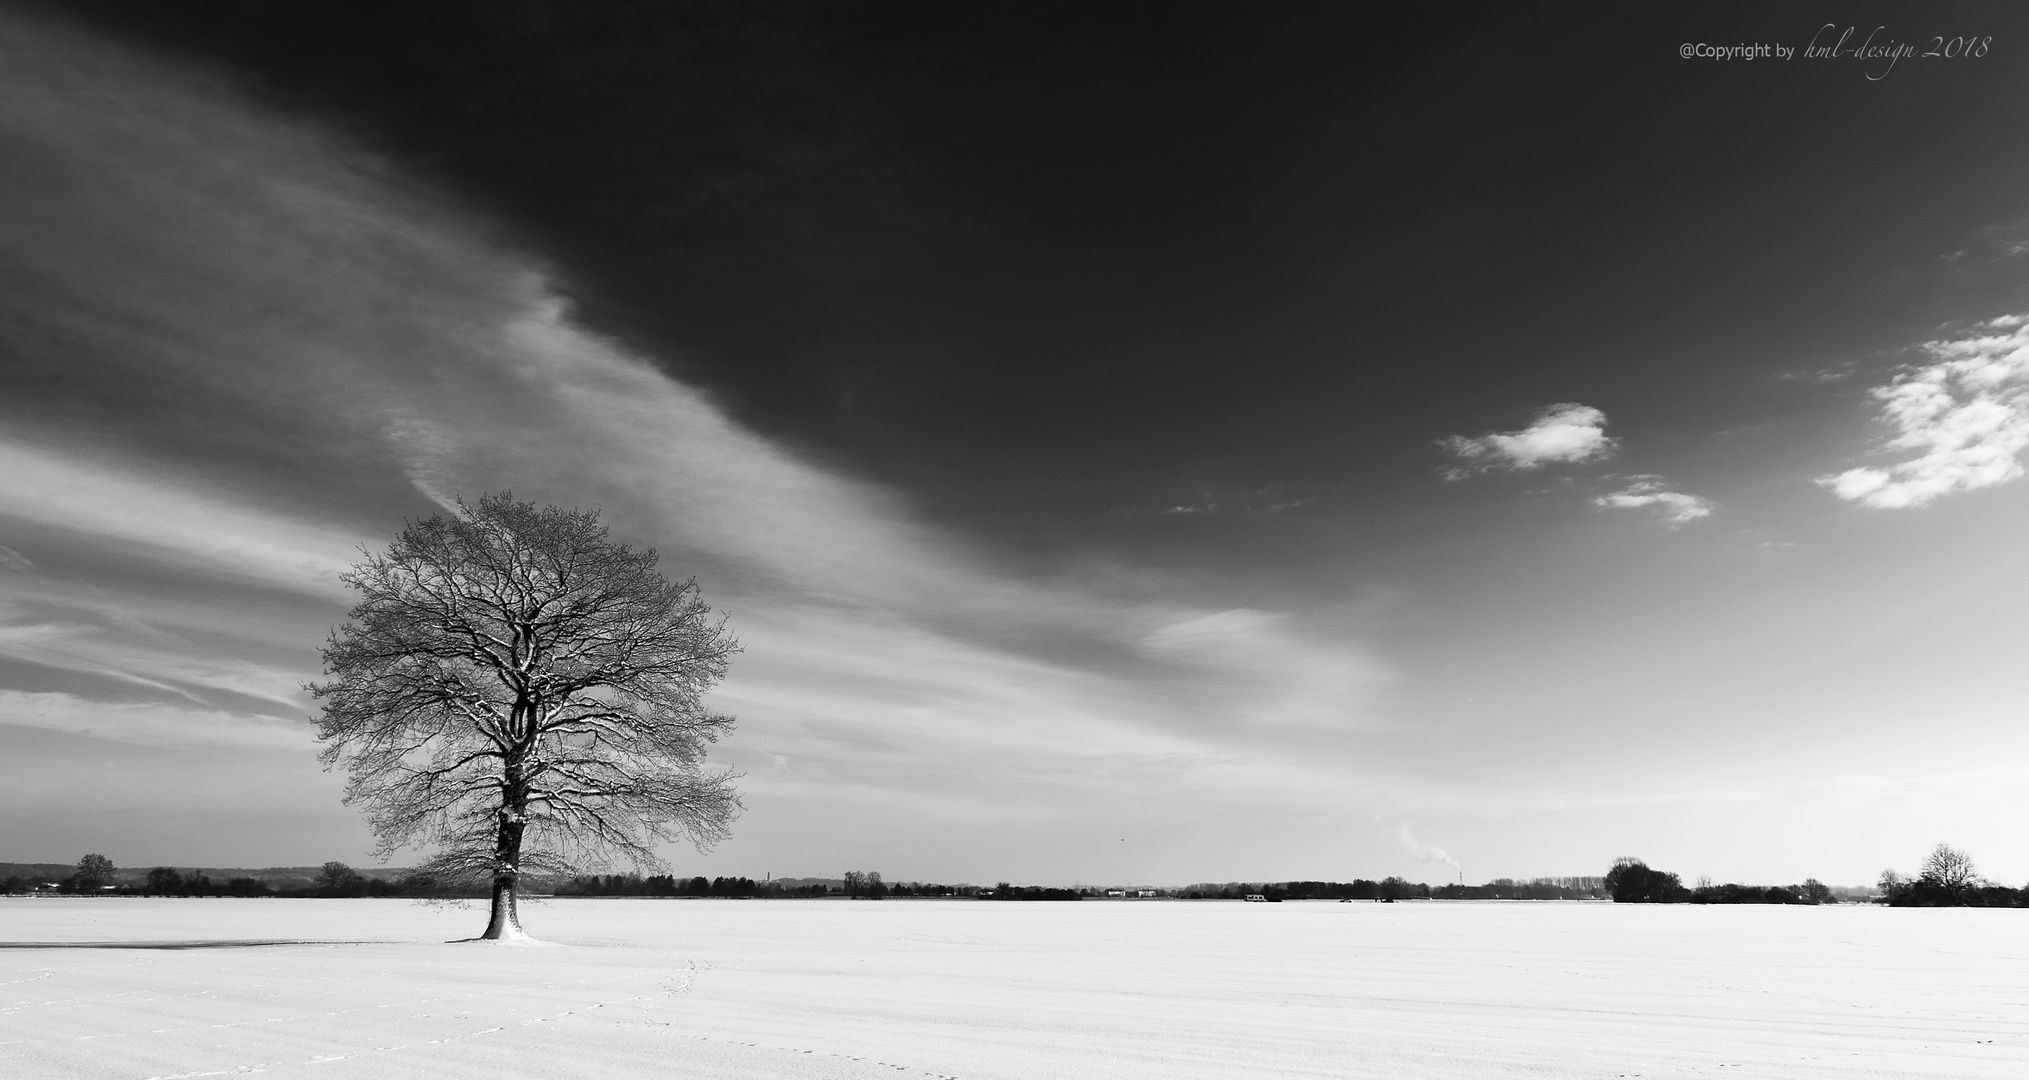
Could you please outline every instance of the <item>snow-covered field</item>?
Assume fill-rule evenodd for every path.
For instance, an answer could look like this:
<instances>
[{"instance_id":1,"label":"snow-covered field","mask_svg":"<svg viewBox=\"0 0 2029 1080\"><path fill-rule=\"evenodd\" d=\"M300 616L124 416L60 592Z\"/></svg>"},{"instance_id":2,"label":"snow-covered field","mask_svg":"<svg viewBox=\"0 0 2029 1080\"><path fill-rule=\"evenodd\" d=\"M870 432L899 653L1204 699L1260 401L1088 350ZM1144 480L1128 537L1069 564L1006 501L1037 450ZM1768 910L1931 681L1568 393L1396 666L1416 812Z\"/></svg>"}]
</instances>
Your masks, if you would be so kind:
<instances>
[{"instance_id":1,"label":"snow-covered field","mask_svg":"<svg viewBox=\"0 0 2029 1080\"><path fill-rule=\"evenodd\" d=\"M446 943L482 928L482 914L389 900L17 899L1 900L0 1076L143 1078L261 1073L286 1077L958 1077L1680 1077L2029 1077L2029 912L1580 904L1097 902L1071 903L565 900L528 907L523 921L552 947ZM312 939L320 943L189 947L194 942ZM87 947L16 948L21 943L89 943Z\"/></svg>"}]
</instances>

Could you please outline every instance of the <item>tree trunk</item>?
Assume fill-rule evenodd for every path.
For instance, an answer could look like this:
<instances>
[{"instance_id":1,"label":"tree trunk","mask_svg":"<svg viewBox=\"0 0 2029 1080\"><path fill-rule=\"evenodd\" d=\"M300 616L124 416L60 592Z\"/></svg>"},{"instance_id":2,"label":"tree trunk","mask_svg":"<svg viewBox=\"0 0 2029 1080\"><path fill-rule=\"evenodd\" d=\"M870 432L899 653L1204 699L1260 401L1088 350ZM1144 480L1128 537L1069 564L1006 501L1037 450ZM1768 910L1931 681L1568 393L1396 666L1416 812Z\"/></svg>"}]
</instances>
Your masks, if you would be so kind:
<instances>
[{"instance_id":1,"label":"tree trunk","mask_svg":"<svg viewBox=\"0 0 2029 1080\"><path fill-rule=\"evenodd\" d=\"M491 895L491 908L488 926L481 940L524 940L527 936L519 924L516 896L520 850L525 823L525 815L512 808L503 808L500 814Z\"/></svg>"},{"instance_id":2,"label":"tree trunk","mask_svg":"<svg viewBox=\"0 0 2029 1080\"><path fill-rule=\"evenodd\" d=\"M510 874L496 874L492 888L490 917L488 926L481 940L520 940L527 936L519 924L516 902L514 876Z\"/></svg>"}]
</instances>

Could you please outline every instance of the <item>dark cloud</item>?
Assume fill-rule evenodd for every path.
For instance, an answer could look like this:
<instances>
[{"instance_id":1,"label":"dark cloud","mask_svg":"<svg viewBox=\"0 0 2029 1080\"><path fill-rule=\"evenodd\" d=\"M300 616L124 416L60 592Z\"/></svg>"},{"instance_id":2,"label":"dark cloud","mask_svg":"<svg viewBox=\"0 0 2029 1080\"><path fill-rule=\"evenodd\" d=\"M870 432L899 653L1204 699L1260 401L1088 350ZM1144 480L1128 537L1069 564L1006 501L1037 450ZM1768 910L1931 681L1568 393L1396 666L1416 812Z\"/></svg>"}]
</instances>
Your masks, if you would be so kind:
<instances>
[{"instance_id":1,"label":"dark cloud","mask_svg":"<svg viewBox=\"0 0 2029 1080\"><path fill-rule=\"evenodd\" d=\"M1863 294L1876 267L1922 263L2017 208L1998 181L2026 159L1993 138L2026 118L2021 60L2000 53L1946 73L1914 64L1882 84L1827 66L1684 63L1674 53L1681 40L1799 38L1811 20L1752 7L1580 8L1474 18L1336 6L800 4L166 4L95 0L70 8L121 34L218 62L279 104L339 121L417 172L453 186L562 263L586 318L632 339L760 428L916 493L933 512L1011 542L1134 545L1105 512L1188 489L1328 484L1378 500L1432 437L1492 427L1534 402L1579 399L1604 406L1629 433L1694 423L1695 412L1740 407L1733 379L1797 342L1876 334L1905 312Z\"/></svg>"}]
</instances>

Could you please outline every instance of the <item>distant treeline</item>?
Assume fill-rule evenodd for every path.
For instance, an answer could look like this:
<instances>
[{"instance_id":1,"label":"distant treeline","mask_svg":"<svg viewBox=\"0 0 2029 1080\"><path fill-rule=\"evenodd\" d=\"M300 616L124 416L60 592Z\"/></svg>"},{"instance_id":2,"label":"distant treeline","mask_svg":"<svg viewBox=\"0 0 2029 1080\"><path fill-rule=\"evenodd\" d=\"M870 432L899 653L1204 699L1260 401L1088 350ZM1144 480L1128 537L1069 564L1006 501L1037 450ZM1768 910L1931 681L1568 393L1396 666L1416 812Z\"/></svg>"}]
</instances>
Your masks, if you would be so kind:
<instances>
[{"instance_id":1,"label":"distant treeline","mask_svg":"<svg viewBox=\"0 0 2029 1080\"><path fill-rule=\"evenodd\" d=\"M1657 870L1630 856L1618 860L1604 877L1499 878L1481 885L1417 883L1395 876L1376 880L1200 883L1181 888L1134 888L1017 886L1005 881L990 886L884 881L879 872L851 870L838 879L804 878L754 880L750 878L624 874L575 876L555 883L554 894L563 897L736 898L956 898L1009 901L1074 901L1086 899L1283 900L1580 900L1609 898L1621 903L1818 905L1849 899L1899 906L2029 907L2029 892L1980 878L1967 854L1940 843L1927 857L1915 878L1886 870L1875 895L1862 890L1833 890L1813 878L1796 885L1684 884L1676 873ZM484 896L485 888L432 881L400 869L357 871L343 863L252 871L210 871L169 867L120 871L104 856L86 855L77 865L0 863L0 888L9 894L40 893L106 896L236 897L437 897Z\"/></svg>"},{"instance_id":2,"label":"distant treeline","mask_svg":"<svg viewBox=\"0 0 2029 1080\"><path fill-rule=\"evenodd\" d=\"M1604 896L1603 879L1594 877L1537 878L1525 881L1503 878L1478 886L1450 884L1435 887L1393 876L1377 881L1359 878L1349 882L1312 881L1203 883L1161 893L1184 899L1244 899L1255 895L1271 902L1287 900L1368 900L1449 899L1556 900L1597 899Z\"/></svg>"},{"instance_id":3,"label":"distant treeline","mask_svg":"<svg viewBox=\"0 0 2029 1080\"><path fill-rule=\"evenodd\" d=\"M821 896L836 891L822 884L791 884L784 882L758 882L746 877L688 878L659 875L644 877L637 873L573 877L557 885L554 893L559 896L670 897L780 897Z\"/></svg>"},{"instance_id":4,"label":"distant treeline","mask_svg":"<svg viewBox=\"0 0 2029 1080\"><path fill-rule=\"evenodd\" d=\"M146 871L120 871L102 856L87 855L74 868L54 864L0 864L0 890L8 894L49 893L64 895L213 897L338 897L423 895L403 871L358 872L342 863L332 862L320 868L279 868L256 875L248 872L217 872L217 876L197 868L156 867Z\"/></svg>"},{"instance_id":5,"label":"distant treeline","mask_svg":"<svg viewBox=\"0 0 2029 1080\"><path fill-rule=\"evenodd\" d=\"M1097 891L1014 886L1004 881L993 887L912 882L884 882L879 873L852 871L840 880L799 879L755 881L747 877L686 878L663 875L642 876L636 873L574 877L556 886L557 896L788 898L835 896L871 900L898 897L967 898L998 900L1078 900Z\"/></svg>"},{"instance_id":6,"label":"distant treeline","mask_svg":"<svg viewBox=\"0 0 2029 1080\"><path fill-rule=\"evenodd\" d=\"M1882 901L1890 907L2029 907L2029 888L2017 889L1991 882L1983 882L1954 888L1920 879L1901 880L1892 884L1884 883Z\"/></svg>"},{"instance_id":7,"label":"distant treeline","mask_svg":"<svg viewBox=\"0 0 2029 1080\"><path fill-rule=\"evenodd\" d=\"M340 897L398 897L437 898L486 896L484 884L457 884L428 879L404 870L357 871L341 862L329 862L318 868L286 868L257 875L244 872L214 875L201 870L158 867L145 871L120 870L102 855L86 855L77 865L0 863L0 886L6 893L111 896L336 898ZM985 900L1080 900L1101 890L1016 886L1003 881L992 887L911 882L884 882L878 872L849 871L842 879L797 878L756 881L751 878L624 874L574 876L556 883L553 893L563 897L631 897L810 898L830 896L877 900L892 897L970 898Z\"/></svg>"},{"instance_id":8,"label":"distant treeline","mask_svg":"<svg viewBox=\"0 0 2029 1080\"><path fill-rule=\"evenodd\" d=\"M1832 889L1812 878L1798 885L1764 886L1734 884L1685 886L1677 874L1649 868L1640 858L1626 857L1617 860L1605 879L1608 894L1618 903L1758 904L1814 905L1839 902ZM2018 889L1979 878L1969 854L1941 843L1925 859L1916 878L1908 878L1891 869L1880 876L1878 902L1897 907L2029 907L2029 888Z\"/></svg>"},{"instance_id":9,"label":"distant treeline","mask_svg":"<svg viewBox=\"0 0 2029 1080\"><path fill-rule=\"evenodd\" d=\"M1538 877L1527 880L1498 878L1482 885L1447 884L1433 889L1430 896L1437 899L1556 900L1605 899L1604 878L1590 876Z\"/></svg>"},{"instance_id":10,"label":"distant treeline","mask_svg":"<svg viewBox=\"0 0 2029 1080\"><path fill-rule=\"evenodd\" d=\"M1815 879L1808 879L1800 885L1758 886L1737 884L1684 886L1676 873L1654 870L1638 858L1624 857L1617 860L1604 879L1608 895L1617 903L1777 904L1812 905L1836 902L1830 889Z\"/></svg>"}]
</instances>

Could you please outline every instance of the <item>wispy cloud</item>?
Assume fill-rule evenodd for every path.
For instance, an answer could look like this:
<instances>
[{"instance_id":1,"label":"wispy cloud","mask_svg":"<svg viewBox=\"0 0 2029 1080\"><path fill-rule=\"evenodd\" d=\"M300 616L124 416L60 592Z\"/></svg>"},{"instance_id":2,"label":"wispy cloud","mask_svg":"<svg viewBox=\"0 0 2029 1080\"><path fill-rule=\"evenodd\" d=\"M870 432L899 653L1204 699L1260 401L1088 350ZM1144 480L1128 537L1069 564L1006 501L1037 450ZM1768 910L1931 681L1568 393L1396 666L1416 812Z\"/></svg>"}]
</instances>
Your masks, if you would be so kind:
<instances>
[{"instance_id":1,"label":"wispy cloud","mask_svg":"<svg viewBox=\"0 0 2029 1080\"><path fill-rule=\"evenodd\" d=\"M1238 515L1257 516L1282 513L1309 505L1317 501L1316 496L1296 498L1280 484L1270 484L1256 489L1211 492L1203 492L1189 501L1170 505L1157 512L1162 515Z\"/></svg>"},{"instance_id":2,"label":"wispy cloud","mask_svg":"<svg viewBox=\"0 0 2029 1080\"><path fill-rule=\"evenodd\" d=\"M1459 480L1475 473L1500 469L1529 471L1550 463L1579 463L1609 458L1616 448L1616 441L1605 434L1606 415L1599 409L1576 403L1562 403L1543 407L1531 425L1513 432L1495 432L1476 437L1450 436L1440 444L1464 464L1445 469L1446 477Z\"/></svg>"},{"instance_id":3,"label":"wispy cloud","mask_svg":"<svg viewBox=\"0 0 2029 1080\"><path fill-rule=\"evenodd\" d=\"M2029 444L2029 316L2015 315L1988 320L1957 336L1924 343L1921 347L1933 360L1906 370L1871 393L1881 404L1879 418L1896 432L1882 442L1884 450L1914 452L1915 456L1891 465L1858 467L1818 479L1839 498L1875 508L1917 508L1946 495L1994 486L2020 478L2024 471L2019 456Z\"/></svg>"},{"instance_id":4,"label":"wispy cloud","mask_svg":"<svg viewBox=\"0 0 2029 1080\"><path fill-rule=\"evenodd\" d=\"M309 704L300 687L302 671L285 668L265 657L251 636L239 637L172 624L174 630L163 630L78 604L28 605L29 610L0 625L0 656L57 671L154 690L158 699L177 699L209 707L230 701L243 711L300 718ZM295 656L306 657L312 640L306 633ZM242 632L259 630L241 625Z\"/></svg>"},{"instance_id":5,"label":"wispy cloud","mask_svg":"<svg viewBox=\"0 0 2029 1080\"><path fill-rule=\"evenodd\" d=\"M1670 490L1668 481L1657 475L1642 475L1627 478L1629 482L1622 489L1594 499L1595 504L1601 508L1646 509L1658 514L1671 525L1681 525L1710 515L1713 510L1708 499L1698 496Z\"/></svg>"},{"instance_id":6,"label":"wispy cloud","mask_svg":"<svg viewBox=\"0 0 2029 1080\"><path fill-rule=\"evenodd\" d=\"M1939 256L1936 262L1955 273L1980 273L2008 263L2029 253L2029 218L1989 226L1980 230L1970 238L1968 247Z\"/></svg>"},{"instance_id":7,"label":"wispy cloud","mask_svg":"<svg viewBox=\"0 0 2029 1080\"><path fill-rule=\"evenodd\" d=\"M152 557L333 598L344 595L336 576L358 555L353 541L329 526L264 511L148 464L0 440L0 513L114 542Z\"/></svg>"},{"instance_id":8,"label":"wispy cloud","mask_svg":"<svg viewBox=\"0 0 2029 1080\"><path fill-rule=\"evenodd\" d=\"M1183 675L1199 705L1247 722L1343 729L1363 726L1371 720L1369 701L1374 690L1392 681L1392 671L1361 651L1320 641L1299 631L1290 615L1251 609L1228 609L1169 621L1139 639L1136 650Z\"/></svg>"},{"instance_id":9,"label":"wispy cloud","mask_svg":"<svg viewBox=\"0 0 2029 1080\"><path fill-rule=\"evenodd\" d=\"M309 726L267 716L242 714L223 710L172 706L153 703L109 703L65 693L32 693L0 689L0 725L44 730L79 737L166 748L209 746L257 750L309 750L316 745Z\"/></svg>"}]
</instances>

